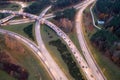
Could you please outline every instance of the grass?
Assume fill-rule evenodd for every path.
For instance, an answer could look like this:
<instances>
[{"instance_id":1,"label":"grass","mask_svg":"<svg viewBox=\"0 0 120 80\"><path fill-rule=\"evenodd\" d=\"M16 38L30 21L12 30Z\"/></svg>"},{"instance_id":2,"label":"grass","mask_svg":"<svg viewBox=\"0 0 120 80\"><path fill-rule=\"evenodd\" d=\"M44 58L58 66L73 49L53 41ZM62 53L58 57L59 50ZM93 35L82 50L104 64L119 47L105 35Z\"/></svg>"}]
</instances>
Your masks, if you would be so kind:
<instances>
[{"instance_id":1,"label":"grass","mask_svg":"<svg viewBox=\"0 0 120 80\"><path fill-rule=\"evenodd\" d=\"M12 80L17 80L15 79L7 74L7 73L1 70L0 71L0 80L9 80L7 79Z\"/></svg>"},{"instance_id":2,"label":"grass","mask_svg":"<svg viewBox=\"0 0 120 80\"><path fill-rule=\"evenodd\" d=\"M19 16L21 15L17 16L16 16L12 18L12 20L16 20L23 19L23 16Z\"/></svg>"},{"instance_id":3,"label":"grass","mask_svg":"<svg viewBox=\"0 0 120 80\"><path fill-rule=\"evenodd\" d=\"M120 68L118 67L111 61L106 57L103 55L102 55L100 51L94 47L93 46L90 41L90 38L88 36L89 33L87 33L85 32L86 28L84 27L83 26L83 30L85 38L89 47L91 52L92 52L94 58L100 67L105 76L106 76L107 80L120 80ZM86 8L89 9L89 8L90 7Z\"/></svg>"},{"instance_id":4,"label":"grass","mask_svg":"<svg viewBox=\"0 0 120 80\"><path fill-rule=\"evenodd\" d=\"M25 24L19 24L19 25L9 25L9 26L3 26L2 28L6 30L12 31L21 35L23 35L25 37L29 39L34 41L35 38L34 29L33 28L34 28L34 23L25 23ZM29 31L27 33L26 32L24 32L24 28L27 28L28 26L33 25L33 28L32 28L32 34L30 30L30 33L33 35L33 38L32 38L29 36L29 33L28 33ZM33 38L34 38L34 39Z\"/></svg>"},{"instance_id":5,"label":"grass","mask_svg":"<svg viewBox=\"0 0 120 80\"><path fill-rule=\"evenodd\" d=\"M0 19L2 19L10 15L11 14L8 14L0 13Z\"/></svg>"},{"instance_id":6,"label":"grass","mask_svg":"<svg viewBox=\"0 0 120 80\"><path fill-rule=\"evenodd\" d=\"M74 29L73 32L68 33L69 38L70 38L77 48L80 52L81 54L81 51L82 53L81 48L79 44L79 41L77 37L77 35Z\"/></svg>"},{"instance_id":7,"label":"grass","mask_svg":"<svg viewBox=\"0 0 120 80\"><path fill-rule=\"evenodd\" d=\"M11 54L9 55L13 56L11 57L15 59L14 60L18 63L17 64L22 66L23 67L29 72L29 76L28 80L41 80L39 79L46 80L51 80L50 76L49 75L45 69L43 65L37 58L33 53L34 52L30 51L27 47L26 48L24 44L23 47L25 50L25 52L23 53L21 53L17 51L11 50L5 46L4 41L1 41L0 45L1 45L0 49L1 48L5 50ZM6 76L7 79L6 80L8 80L8 79L11 80L9 79L10 78ZM3 77L0 77L0 80L3 80L1 78ZM5 73L1 74L1 75L5 75L3 74Z\"/></svg>"},{"instance_id":8,"label":"grass","mask_svg":"<svg viewBox=\"0 0 120 80\"><path fill-rule=\"evenodd\" d=\"M98 30L92 25L93 29L91 30L90 29L89 26L91 26L92 23L92 17L90 17L91 18L91 20L90 19L88 19L89 18L89 16L86 17L86 15L88 15L89 14L89 15L92 15L90 14L90 8L86 8L85 11L83 13L86 14L86 15L83 15L83 21L85 24L84 24L84 27L85 29L84 29L84 32L88 33L86 34L90 38ZM86 22L86 20L85 17L87 18L88 21ZM91 7L92 5L88 6ZM96 19L97 20L97 19ZM86 24L86 25L85 25Z\"/></svg>"},{"instance_id":9,"label":"grass","mask_svg":"<svg viewBox=\"0 0 120 80\"><path fill-rule=\"evenodd\" d=\"M76 34L75 30L74 28L73 32L68 33L68 35L71 40L79 51L84 59L86 60L83 54L82 53L81 47L80 46L79 41L77 37L77 32ZM69 47L68 49L70 50ZM74 56L73 58L75 59ZM79 65L79 64L78 63L78 65ZM83 74L84 74L84 73L83 72Z\"/></svg>"},{"instance_id":10,"label":"grass","mask_svg":"<svg viewBox=\"0 0 120 80\"><path fill-rule=\"evenodd\" d=\"M60 39L62 42L62 43L66 44L61 38L57 36L55 32L51 29L44 25L42 25L41 28L41 32L42 38L44 42L47 49L50 53L54 59L58 64L59 66L64 72L70 80L74 80L73 79L70 75L68 71L67 65L65 64L59 52L56 47L49 45L50 40L51 41ZM79 45L78 42L77 36L74 35L77 33L72 34L74 33L69 34L69 35L74 42L79 48L81 50ZM80 68L80 71L85 80L87 80L84 74ZM73 60L75 60L75 58L73 56L72 54ZM67 45L68 50L71 52L69 48L68 47ZM52 36L52 38L49 37ZM49 32L49 36L48 34Z\"/></svg>"},{"instance_id":11,"label":"grass","mask_svg":"<svg viewBox=\"0 0 120 80\"><path fill-rule=\"evenodd\" d=\"M9 10L17 11L21 8L20 7L18 4L8 3L7 3L3 5L3 3L0 3L0 10L4 10L2 9Z\"/></svg>"},{"instance_id":12,"label":"grass","mask_svg":"<svg viewBox=\"0 0 120 80\"><path fill-rule=\"evenodd\" d=\"M69 73L72 74L70 75L76 79L74 80L80 80L78 79L83 80L84 80L78 67L78 66L72 56L72 55L65 44L61 42L61 41L59 38L58 40L50 41L49 44L53 46L57 47L57 49L60 53L62 58L67 65L69 70Z\"/></svg>"},{"instance_id":13,"label":"grass","mask_svg":"<svg viewBox=\"0 0 120 80\"><path fill-rule=\"evenodd\" d=\"M56 47L55 47L51 45L49 45L49 42L55 40L60 39L53 30L49 28L45 25L42 25L41 28L41 35L47 49L52 56L53 58L59 66L69 79L69 80L73 80L74 79L70 76L67 66L62 59L62 58L59 52ZM49 37L53 36L52 37L52 38Z\"/></svg>"}]
</instances>

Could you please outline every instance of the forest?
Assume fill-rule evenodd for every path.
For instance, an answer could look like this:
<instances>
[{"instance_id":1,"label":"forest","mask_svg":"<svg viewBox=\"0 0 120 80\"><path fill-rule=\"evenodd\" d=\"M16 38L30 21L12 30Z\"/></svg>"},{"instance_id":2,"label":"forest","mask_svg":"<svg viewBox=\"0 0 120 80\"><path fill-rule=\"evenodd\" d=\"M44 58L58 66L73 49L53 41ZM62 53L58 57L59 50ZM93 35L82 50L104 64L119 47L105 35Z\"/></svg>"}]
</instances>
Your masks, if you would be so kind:
<instances>
[{"instance_id":1,"label":"forest","mask_svg":"<svg viewBox=\"0 0 120 80\"><path fill-rule=\"evenodd\" d=\"M116 64L119 66L120 66L120 5L119 7L120 3L120 0L98 0L96 3L96 4L93 10L94 10L95 16L98 16L96 17L100 20L104 20L105 22L104 26L103 24L103 28L102 30L98 30L95 34L92 35L91 40L91 41L95 47L97 47L103 54L104 55L106 56Z\"/></svg>"},{"instance_id":2,"label":"forest","mask_svg":"<svg viewBox=\"0 0 120 80\"><path fill-rule=\"evenodd\" d=\"M1 1L22 1L25 2L34 1L36 0L0 0Z\"/></svg>"},{"instance_id":3,"label":"forest","mask_svg":"<svg viewBox=\"0 0 120 80\"><path fill-rule=\"evenodd\" d=\"M40 13L42 10L43 9L48 6L51 5L52 5L52 10L55 11L59 9L60 9L71 6L72 5L76 4L84 0L59 0L55 1L51 0L36 0L35 2L28 7L25 8L25 12L28 12L33 14Z\"/></svg>"},{"instance_id":4,"label":"forest","mask_svg":"<svg viewBox=\"0 0 120 80\"><path fill-rule=\"evenodd\" d=\"M120 38L120 0L98 0L95 6L95 7L94 11L96 15L97 15L99 20L104 20L105 22L105 26L104 24L105 29L108 29L114 34Z\"/></svg>"}]
</instances>

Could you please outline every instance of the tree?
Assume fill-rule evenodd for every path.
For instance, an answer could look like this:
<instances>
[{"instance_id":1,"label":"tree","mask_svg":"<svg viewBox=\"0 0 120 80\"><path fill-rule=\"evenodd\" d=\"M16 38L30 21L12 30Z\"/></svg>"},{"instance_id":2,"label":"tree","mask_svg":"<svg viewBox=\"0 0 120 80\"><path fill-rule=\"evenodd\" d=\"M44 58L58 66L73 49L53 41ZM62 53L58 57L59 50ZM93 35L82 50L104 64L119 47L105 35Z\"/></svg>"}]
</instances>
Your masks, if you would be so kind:
<instances>
[{"instance_id":1,"label":"tree","mask_svg":"<svg viewBox=\"0 0 120 80\"><path fill-rule=\"evenodd\" d=\"M83 1L81 0L57 0L54 4L54 8L63 8L71 5L79 2L79 1Z\"/></svg>"},{"instance_id":2,"label":"tree","mask_svg":"<svg viewBox=\"0 0 120 80\"><path fill-rule=\"evenodd\" d=\"M36 14L40 13L42 9L51 4L51 1L49 0L38 0L36 1L29 6L25 8L24 12L33 13L31 14Z\"/></svg>"},{"instance_id":3,"label":"tree","mask_svg":"<svg viewBox=\"0 0 120 80\"><path fill-rule=\"evenodd\" d=\"M73 20L76 12L76 9L74 8L71 8L67 9L63 10L65 11L60 11L55 13L56 17L54 18L57 19L57 20L61 18L66 18L70 20Z\"/></svg>"}]
</instances>

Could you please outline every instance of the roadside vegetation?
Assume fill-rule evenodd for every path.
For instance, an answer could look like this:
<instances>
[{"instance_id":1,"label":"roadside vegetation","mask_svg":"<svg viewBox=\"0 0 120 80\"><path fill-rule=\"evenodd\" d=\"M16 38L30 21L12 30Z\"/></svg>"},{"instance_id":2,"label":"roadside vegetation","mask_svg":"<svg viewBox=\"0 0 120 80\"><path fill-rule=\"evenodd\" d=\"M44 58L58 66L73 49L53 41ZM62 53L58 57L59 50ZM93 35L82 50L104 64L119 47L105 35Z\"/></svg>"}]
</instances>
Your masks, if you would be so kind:
<instances>
[{"instance_id":1,"label":"roadside vegetation","mask_svg":"<svg viewBox=\"0 0 120 80\"><path fill-rule=\"evenodd\" d=\"M11 76L10 76L5 72L1 70L0 71L0 79L3 80L9 80L7 79L12 80L17 80Z\"/></svg>"},{"instance_id":2,"label":"roadside vegetation","mask_svg":"<svg viewBox=\"0 0 120 80\"><path fill-rule=\"evenodd\" d=\"M60 9L71 6L72 5L76 4L84 0L57 0L57 1L53 3L53 9Z\"/></svg>"},{"instance_id":3,"label":"roadside vegetation","mask_svg":"<svg viewBox=\"0 0 120 80\"><path fill-rule=\"evenodd\" d=\"M10 15L8 14L6 14L0 13L0 19L2 19Z\"/></svg>"},{"instance_id":4,"label":"roadside vegetation","mask_svg":"<svg viewBox=\"0 0 120 80\"><path fill-rule=\"evenodd\" d=\"M27 37L31 38L34 42L33 31L33 24L31 24L29 25L22 30L29 36Z\"/></svg>"},{"instance_id":5,"label":"roadside vegetation","mask_svg":"<svg viewBox=\"0 0 120 80\"><path fill-rule=\"evenodd\" d=\"M104 28L104 30L98 31L92 36L92 42L95 43L93 44L98 46L97 48L105 55L114 63L118 66L120 67L120 47L119 49L120 44L119 46L120 40L120 24L119 26L120 22L120 10L119 12L120 6L119 7L120 1L118 0L110 1L112 0L98 0L96 3L96 4L94 8L94 12L96 16L97 16L99 20L101 20L105 21ZM102 4L102 8L101 6Z\"/></svg>"},{"instance_id":6,"label":"roadside vegetation","mask_svg":"<svg viewBox=\"0 0 120 80\"><path fill-rule=\"evenodd\" d=\"M83 31L85 35L84 35L88 45L96 61L100 67L102 71L105 75L108 80L119 80L120 78L120 68L114 64L111 60L112 60L111 58L115 59L116 62L118 59L119 58L111 57L113 54L115 54L117 57L117 53L113 53L115 52L113 51L117 49L115 48L118 48L116 44L114 44L114 42L118 42L119 40L119 38L115 35L109 31L107 30L97 30L92 24L92 18L90 12L90 6L84 11L83 24L84 22L83 27ZM111 52L112 50L112 54Z\"/></svg>"},{"instance_id":7,"label":"roadside vegetation","mask_svg":"<svg viewBox=\"0 0 120 80\"><path fill-rule=\"evenodd\" d=\"M5 75L1 77L0 76L0 80L20 80L18 79L27 80L41 80L39 79L46 80L51 80L50 76L49 75L45 69L43 65L37 58L32 51L28 50L30 49L24 46L26 45L21 44L18 39L17 41L16 39L10 37L10 36L6 34L4 35L0 35L0 75ZM12 79L13 78L15 79Z\"/></svg>"},{"instance_id":8,"label":"roadside vegetation","mask_svg":"<svg viewBox=\"0 0 120 80\"><path fill-rule=\"evenodd\" d=\"M74 27L74 18L76 13L76 9L74 8L69 8L62 11L59 11L55 13L56 17L53 18L52 22L58 26L60 28L66 33L69 33L73 31Z\"/></svg>"},{"instance_id":9,"label":"roadside vegetation","mask_svg":"<svg viewBox=\"0 0 120 80\"><path fill-rule=\"evenodd\" d=\"M72 40L72 41L75 45L81 54L82 53L80 45L79 45L79 41L77 37L77 35L76 32L74 28L72 32L68 33L69 38ZM81 55L82 55L82 54Z\"/></svg>"},{"instance_id":10,"label":"roadside vegetation","mask_svg":"<svg viewBox=\"0 0 120 80\"><path fill-rule=\"evenodd\" d=\"M98 20L102 20L106 22L105 23L103 26L105 30L106 29L110 31L110 32L114 34L120 38L120 8L119 4L120 6L120 1L118 0L110 1L112 0L97 0L97 1L93 10L95 14L95 16L96 16Z\"/></svg>"},{"instance_id":11,"label":"roadside vegetation","mask_svg":"<svg viewBox=\"0 0 120 80\"><path fill-rule=\"evenodd\" d=\"M4 10L3 9L7 10L11 10L16 11L20 9L20 6L17 4L15 4L7 2L0 2L0 10Z\"/></svg>"},{"instance_id":12,"label":"roadside vegetation","mask_svg":"<svg viewBox=\"0 0 120 80\"><path fill-rule=\"evenodd\" d=\"M55 12L56 17L54 18L53 18L52 22L54 23L66 33L67 33L67 34L76 46L81 53L81 50L78 39L76 35L75 26L74 27L75 23L74 25L74 20L76 13L77 12L75 8L69 8L67 9L66 9L62 11Z\"/></svg>"},{"instance_id":13,"label":"roadside vegetation","mask_svg":"<svg viewBox=\"0 0 120 80\"><path fill-rule=\"evenodd\" d=\"M9 30L15 32L24 36L27 38L29 38L31 40L35 41L35 37L33 36L35 36L34 31L34 23L26 23L26 24L12 25L6 26L2 26L3 29Z\"/></svg>"},{"instance_id":14,"label":"roadside vegetation","mask_svg":"<svg viewBox=\"0 0 120 80\"><path fill-rule=\"evenodd\" d=\"M65 44L66 43L57 36L57 35L52 29L45 25L43 25L42 24L41 29L42 38L45 44L47 49L58 64L60 67L65 73L69 79L73 79L73 78L77 80L81 79L82 80L83 80L83 76L82 76L80 71L74 59L69 50ZM69 60L71 61L68 61Z\"/></svg>"},{"instance_id":15,"label":"roadside vegetation","mask_svg":"<svg viewBox=\"0 0 120 80\"><path fill-rule=\"evenodd\" d=\"M59 52L64 62L66 63L69 70L69 72L74 79L77 80L84 80L77 65L75 61L74 61L70 52L70 50L69 52L65 44L60 41L62 40L59 39L54 41L49 42L49 45L55 46Z\"/></svg>"},{"instance_id":16,"label":"roadside vegetation","mask_svg":"<svg viewBox=\"0 0 120 80\"><path fill-rule=\"evenodd\" d=\"M75 8L69 8L62 11L59 11L55 13L56 17L53 19L57 20L60 20L62 18L66 18L70 20L73 20L75 16L76 10Z\"/></svg>"},{"instance_id":17,"label":"roadside vegetation","mask_svg":"<svg viewBox=\"0 0 120 80\"><path fill-rule=\"evenodd\" d=\"M16 20L23 19L23 16L19 15L14 17L13 16L12 20Z\"/></svg>"},{"instance_id":18,"label":"roadside vegetation","mask_svg":"<svg viewBox=\"0 0 120 80\"><path fill-rule=\"evenodd\" d=\"M50 5L52 5L52 6L51 10L54 11L59 10L57 9L62 9L68 7L69 7L83 1L84 0L37 0L32 3L32 4L25 8L24 12L26 12L34 14L38 14L45 8Z\"/></svg>"},{"instance_id":19,"label":"roadside vegetation","mask_svg":"<svg viewBox=\"0 0 120 80\"><path fill-rule=\"evenodd\" d=\"M61 69L66 75L69 79L73 79L73 77L71 77L70 73L69 75L69 71L67 65L66 65L61 57L61 55L60 55L58 50L56 49L57 48L51 45L49 45L49 42L55 40L59 39L59 38L54 31L47 26L45 25L41 25L41 35L45 45L47 49L52 56L53 58L59 66Z\"/></svg>"},{"instance_id":20,"label":"roadside vegetation","mask_svg":"<svg viewBox=\"0 0 120 80\"><path fill-rule=\"evenodd\" d=\"M50 5L51 1L49 0L37 0L30 5L24 9L24 12L27 12L33 14L39 14L42 10L43 9Z\"/></svg>"},{"instance_id":21,"label":"roadside vegetation","mask_svg":"<svg viewBox=\"0 0 120 80\"><path fill-rule=\"evenodd\" d=\"M26 2L35 1L33 0L12 0L15 1L21 1ZM6 1L11 1L9 0L0 0L1 2Z\"/></svg>"}]
</instances>

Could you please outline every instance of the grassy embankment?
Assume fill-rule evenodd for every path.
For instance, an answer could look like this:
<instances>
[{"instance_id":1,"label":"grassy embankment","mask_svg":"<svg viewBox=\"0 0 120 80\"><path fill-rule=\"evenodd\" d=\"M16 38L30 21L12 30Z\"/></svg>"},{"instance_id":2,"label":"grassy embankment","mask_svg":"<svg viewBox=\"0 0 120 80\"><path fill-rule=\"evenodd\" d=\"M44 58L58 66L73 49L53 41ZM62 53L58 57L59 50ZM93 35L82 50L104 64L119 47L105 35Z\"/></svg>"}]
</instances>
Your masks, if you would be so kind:
<instances>
[{"instance_id":1,"label":"grassy embankment","mask_svg":"<svg viewBox=\"0 0 120 80\"><path fill-rule=\"evenodd\" d=\"M81 49L80 44L79 46L79 41L76 34L77 34L75 30L75 26L74 25L74 30L70 33L68 33L69 38L71 39L79 51L82 52Z\"/></svg>"},{"instance_id":2,"label":"grassy embankment","mask_svg":"<svg viewBox=\"0 0 120 80\"><path fill-rule=\"evenodd\" d=\"M42 38L44 42L47 49L50 53L54 59L58 64L60 67L65 73L70 80L74 79L70 76L70 75L68 67L68 65L66 65L62 57L61 56L60 52L58 51L61 49L57 50L58 49L58 45L59 47L59 49L61 45L62 46L62 45L63 44L66 44L61 38L57 36L57 35L53 30L48 27L44 25L43 26L42 24L41 29ZM61 40L62 43L62 44L61 43L60 45L57 44L58 40ZM66 46L68 48L69 52L68 53L70 52L71 53L70 49ZM54 45L55 42L56 44L56 46L52 46ZM52 45L49 45L50 41ZM73 57L72 55L73 60L75 61Z\"/></svg>"},{"instance_id":3,"label":"grassy embankment","mask_svg":"<svg viewBox=\"0 0 120 80\"><path fill-rule=\"evenodd\" d=\"M24 36L25 37L33 41L35 41L34 27L35 26L34 23L24 23L26 24L13 25L5 26L1 27L6 30L9 30Z\"/></svg>"},{"instance_id":4,"label":"grassy embankment","mask_svg":"<svg viewBox=\"0 0 120 80\"><path fill-rule=\"evenodd\" d=\"M21 53L17 51L12 50L6 47L6 45L5 45L3 36L0 35L0 49L3 50L7 51L8 52L11 57L12 55L12 59L16 62L14 63L20 65L24 68L29 72L29 76L28 80L41 80L39 79L46 80L51 80L50 76L48 74L45 69L43 65L37 58L32 51L28 50L30 49L24 46L26 45L23 45L23 47L25 50L25 52L23 53ZM9 80L7 79L12 80L16 80L12 78L8 75L8 74L2 71L0 71L0 75L4 75L1 77L0 76L0 80Z\"/></svg>"},{"instance_id":5,"label":"grassy embankment","mask_svg":"<svg viewBox=\"0 0 120 80\"><path fill-rule=\"evenodd\" d=\"M0 3L0 10L4 10L2 9L6 10L10 10L17 11L21 8L20 7L18 4L9 3L5 3L7 4Z\"/></svg>"},{"instance_id":6,"label":"grassy embankment","mask_svg":"<svg viewBox=\"0 0 120 80\"><path fill-rule=\"evenodd\" d=\"M0 19L2 19L10 15L11 14L6 14L0 13Z\"/></svg>"},{"instance_id":7,"label":"grassy embankment","mask_svg":"<svg viewBox=\"0 0 120 80\"><path fill-rule=\"evenodd\" d=\"M90 41L90 37L98 30L94 28L93 29L91 32L88 28L91 26L84 26L87 24L86 21L88 22L90 20L86 20L86 16L88 16L85 14L90 14L90 9L89 11L90 6L83 12L85 13L83 19L84 23L83 26L83 30L85 38L87 42L88 46L90 49L94 57L94 58L100 67L102 71L105 75L108 80L119 80L120 78L120 68L119 68L111 61L106 57L103 55L102 55L100 51L94 47L93 46Z\"/></svg>"},{"instance_id":8,"label":"grassy embankment","mask_svg":"<svg viewBox=\"0 0 120 80\"><path fill-rule=\"evenodd\" d=\"M16 4L11 4L13 3L9 4L11 3L5 3L7 4L0 3L0 10L19 10L20 8L20 6ZM10 15L11 14L6 14L0 13L0 19L2 19Z\"/></svg>"},{"instance_id":9,"label":"grassy embankment","mask_svg":"<svg viewBox=\"0 0 120 80\"><path fill-rule=\"evenodd\" d=\"M1 70L0 71L0 80L9 80L7 79L12 80L16 80L16 79L10 76L5 72Z\"/></svg>"},{"instance_id":10,"label":"grassy embankment","mask_svg":"<svg viewBox=\"0 0 120 80\"><path fill-rule=\"evenodd\" d=\"M57 48L51 45L49 45L49 42L55 40L60 39L53 30L49 28L45 25L42 25L41 28L41 35L47 49L57 63L60 67L65 73L69 79L73 79L70 75L68 69L66 65L62 59L61 56L58 51ZM50 39L50 37L51 37L51 38Z\"/></svg>"}]
</instances>

